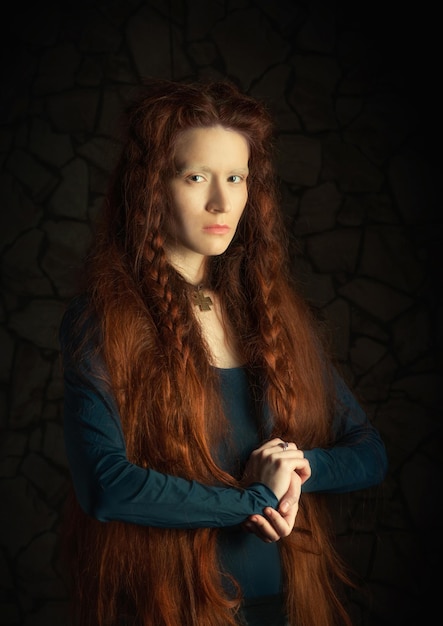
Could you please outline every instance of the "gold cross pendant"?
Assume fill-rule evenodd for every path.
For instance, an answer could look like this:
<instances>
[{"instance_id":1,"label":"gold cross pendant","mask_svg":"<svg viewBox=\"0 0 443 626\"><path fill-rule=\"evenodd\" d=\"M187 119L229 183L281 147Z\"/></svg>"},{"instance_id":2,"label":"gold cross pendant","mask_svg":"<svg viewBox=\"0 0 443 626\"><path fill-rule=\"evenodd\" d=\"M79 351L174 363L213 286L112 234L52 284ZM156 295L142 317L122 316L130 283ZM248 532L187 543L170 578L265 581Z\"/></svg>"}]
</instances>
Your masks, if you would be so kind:
<instances>
[{"instance_id":1,"label":"gold cross pendant","mask_svg":"<svg viewBox=\"0 0 443 626\"><path fill-rule=\"evenodd\" d=\"M201 311L206 311L211 310L211 305L213 305L212 299L204 294L200 286L192 292L192 300L194 305L199 307Z\"/></svg>"}]
</instances>

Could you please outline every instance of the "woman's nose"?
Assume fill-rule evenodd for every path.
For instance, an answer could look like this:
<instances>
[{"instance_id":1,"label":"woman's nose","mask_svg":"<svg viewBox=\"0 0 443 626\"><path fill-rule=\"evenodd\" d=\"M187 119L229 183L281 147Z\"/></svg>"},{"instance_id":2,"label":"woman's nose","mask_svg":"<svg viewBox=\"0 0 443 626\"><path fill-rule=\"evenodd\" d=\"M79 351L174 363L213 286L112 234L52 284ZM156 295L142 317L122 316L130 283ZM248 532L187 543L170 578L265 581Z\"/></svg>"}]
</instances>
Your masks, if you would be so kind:
<instances>
[{"instance_id":1,"label":"woman's nose","mask_svg":"<svg viewBox=\"0 0 443 626\"><path fill-rule=\"evenodd\" d=\"M228 190L224 188L222 184L214 182L211 186L210 190L210 194L206 206L206 210L210 212L224 213L229 211L231 207L230 203L230 199Z\"/></svg>"}]
</instances>

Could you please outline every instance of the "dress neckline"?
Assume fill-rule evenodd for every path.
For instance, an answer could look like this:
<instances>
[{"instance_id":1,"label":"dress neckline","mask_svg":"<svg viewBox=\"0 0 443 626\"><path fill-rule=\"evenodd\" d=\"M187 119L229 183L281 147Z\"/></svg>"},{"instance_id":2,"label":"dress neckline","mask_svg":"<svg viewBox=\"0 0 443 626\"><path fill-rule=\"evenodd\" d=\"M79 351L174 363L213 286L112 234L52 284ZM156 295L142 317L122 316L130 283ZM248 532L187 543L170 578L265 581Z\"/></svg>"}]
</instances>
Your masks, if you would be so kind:
<instances>
[{"instance_id":1,"label":"dress neckline","mask_svg":"<svg viewBox=\"0 0 443 626\"><path fill-rule=\"evenodd\" d=\"M242 365L230 367L229 367L210 366L214 369L218 371L224 372L237 371L244 370L246 366L245 364Z\"/></svg>"}]
</instances>

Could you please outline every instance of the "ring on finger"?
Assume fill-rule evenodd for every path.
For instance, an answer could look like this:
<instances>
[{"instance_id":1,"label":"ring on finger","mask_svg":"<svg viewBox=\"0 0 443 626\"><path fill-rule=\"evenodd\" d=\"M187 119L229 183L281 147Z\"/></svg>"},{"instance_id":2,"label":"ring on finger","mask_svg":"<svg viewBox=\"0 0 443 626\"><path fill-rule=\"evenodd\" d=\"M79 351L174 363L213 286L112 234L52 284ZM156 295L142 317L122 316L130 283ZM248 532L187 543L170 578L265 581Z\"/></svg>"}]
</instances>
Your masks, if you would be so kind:
<instances>
[{"instance_id":1,"label":"ring on finger","mask_svg":"<svg viewBox=\"0 0 443 626\"><path fill-rule=\"evenodd\" d=\"M283 449L283 451L286 451L288 449L289 445L289 443L285 441L284 442L280 444Z\"/></svg>"}]
</instances>

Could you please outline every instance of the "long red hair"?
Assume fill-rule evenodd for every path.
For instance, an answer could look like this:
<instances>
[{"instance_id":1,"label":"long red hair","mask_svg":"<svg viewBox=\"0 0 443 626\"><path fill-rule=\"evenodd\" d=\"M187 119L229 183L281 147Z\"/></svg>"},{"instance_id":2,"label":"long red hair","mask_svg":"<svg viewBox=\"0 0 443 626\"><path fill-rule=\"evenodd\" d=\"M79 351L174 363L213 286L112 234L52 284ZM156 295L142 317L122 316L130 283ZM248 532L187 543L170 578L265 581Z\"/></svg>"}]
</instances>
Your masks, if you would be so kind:
<instances>
[{"instance_id":1,"label":"long red hair","mask_svg":"<svg viewBox=\"0 0 443 626\"><path fill-rule=\"evenodd\" d=\"M164 246L165 229L171 210L167 183L174 171L174 144L179 132L192 127L210 127L218 124L244 134L250 145L248 201L234 240L226 252L207 261L207 282L220 296L232 328L236 329L247 371L262 395L257 400L267 404L274 419L273 435L296 442L301 450L329 445L333 391L325 352L309 308L293 288L288 262L286 233L279 209L273 158L273 124L265 107L229 83L179 84L163 80L148 81L137 98L127 109L124 143L111 182L84 275L90 315L99 320L100 349L120 412L129 460L139 465L213 485L239 486L239 477L223 472L214 454L225 420L207 351L191 309L183 280L167 262ZM142 626L234 626L241 597L226 597L216 555L217 529L177 530L152 528L118 522L102 523L86 516L74 500L65 527L73 584L73 599L80 626L102 626L116 623L120 614L132 615L133 623ZM327 626L350 623L335 588L335 581L347 579L332 545L325 505L319 495L303 493L293 533L280 541L288 614L296 626Z\"/></svg>"}]
</instances>

